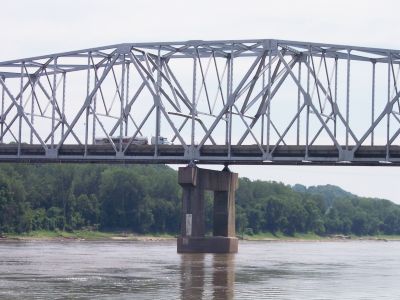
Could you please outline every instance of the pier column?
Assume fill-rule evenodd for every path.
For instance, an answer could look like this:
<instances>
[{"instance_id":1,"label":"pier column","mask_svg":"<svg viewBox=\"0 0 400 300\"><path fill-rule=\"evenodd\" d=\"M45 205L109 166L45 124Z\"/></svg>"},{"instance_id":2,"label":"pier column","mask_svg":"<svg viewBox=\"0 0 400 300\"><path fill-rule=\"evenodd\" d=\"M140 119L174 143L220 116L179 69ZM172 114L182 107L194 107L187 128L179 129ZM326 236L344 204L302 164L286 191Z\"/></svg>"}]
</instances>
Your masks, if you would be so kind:
<instances>
[{"instance_id":1,"label":"pier column","mask_svg":"<svg viewBox=\"0 0 400 300\"><path fill-rule=\"evenodd\" d=\"M238 174L230 172L227 168L222 171L209 170L188 166L179 168L178 181L183 188L182 201L181 228L181 234L178 239L177 244L177 249L178 253L236 253L238 249L238 241L235 230L235 192L238 186ZM205 237L205 204L204 195L206 190L214 191L213 216L213 236Z\"/></svg>"}]
</instances>

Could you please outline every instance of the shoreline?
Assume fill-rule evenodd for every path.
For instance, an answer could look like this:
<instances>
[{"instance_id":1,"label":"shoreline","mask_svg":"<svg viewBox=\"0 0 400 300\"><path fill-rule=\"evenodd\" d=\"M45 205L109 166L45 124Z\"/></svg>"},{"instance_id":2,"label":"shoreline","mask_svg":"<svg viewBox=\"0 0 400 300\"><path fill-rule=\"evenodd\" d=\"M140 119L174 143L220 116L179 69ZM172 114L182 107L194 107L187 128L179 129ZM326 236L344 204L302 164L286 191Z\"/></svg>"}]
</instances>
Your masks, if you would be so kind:
<instances>
[{"instance_id":1,"label":"shoreline","mask_svg":"<svg viewBox=\"0 0 400 300\"><path fill-rule=\"evenodd\" d=\"M110 232L90 231L86 231L82 230L82 231L67 232L63 231L34 231L29 233L17 234L6 234L0 235L0 241L66 241L70 240L85 241L159 241L172 240L177 238L172 235L164 234L156 235L144 235L132 233Z\"/></svg>"},{"instance_id":2,"label":"shoreline","mask_svg":"<svg viewBox=\"0 0 400 300\"><path fill-rule=\"evenodd\" d=\"M163 241L167 241L176 240L176 236L169 234L142 234L118 232L83 231L66 232L62 231L33 231L33 232L21 234L6 234L0 235L0 242L15 241L94 241L138 241L142 242ZM249 235L238 235L237 238L241 241L277 242L334 242L365 241L379 241L383 242L396 241L400 241L400 235L353 236L341 235L335 235L321 236L313 234L297 234L294 236L289 236L281 234L274 235L270 233L261 233L263 234Z\"/></svg>"},{"instance_id":3,"label":"shoreline","mask_svg":"<svg viewBox=\"0 0 400 300\"><path fill-rule=\"evenodd\" d=\"M246 235L243 237L237 237L242 240L253 241L258 241L277 242L281 241L286 242L340 242L363 241L380 241L384 242L395 241L400 241L400 235L382 235L364 236L348 235L336 234L326 235L322 236L314 234L297 234L293 236L284 235L281 233L274 235L270 233L263 233L250 236L252 235Z\"/></svg>"}]
</instances>

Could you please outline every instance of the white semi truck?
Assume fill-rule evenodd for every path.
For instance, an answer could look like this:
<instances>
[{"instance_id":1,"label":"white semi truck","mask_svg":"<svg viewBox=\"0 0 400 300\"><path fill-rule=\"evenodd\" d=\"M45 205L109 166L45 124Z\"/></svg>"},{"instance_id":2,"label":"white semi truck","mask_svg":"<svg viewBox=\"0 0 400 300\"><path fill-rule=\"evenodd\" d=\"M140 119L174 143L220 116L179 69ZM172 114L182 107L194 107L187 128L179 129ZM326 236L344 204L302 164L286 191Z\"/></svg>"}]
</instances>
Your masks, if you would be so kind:
<instances>
[{"instance_id":1,"label":"white semi truck","mask_svg":"<svg viewBox=\"0 0 400 300\"><path fill-rule=\"evenodd\" d=\"M111 144L110 140L115 144L119 144L121 139L123 145L124 143L125 145L131 142L131 137L125 136L121 138L117 136L114 136L109 138L107 137L101 137L95 138L95 145L102 145ZM148 145L148 138L143 136L137 136L132 140L131 144L136 145ZM157 144L162 145L171 145L171 141L170 143L167 138L159 136ZM157 140L155 136L151 137L151 145L155 145Z\"/></svg>"},{"instance_id":2,"label":"white semi truck","mask_svg":"<svg viewBox=\"0 0 400 300\"><path fill-rule=\"evenodd\" d=\"M169 145L172 143L170 142L169 142L167 138L159 136L158 139L158 140L157 144L162 145ZM156 144L157 138L153 136L152 138L151 136L151 144L154 145Z\"/></svg>"},{"instance_id":3,"label":"white semi truck","mask_svg":"<svg viewBox=\"0 0 400 300\"><path fill-rule=\"evenodd\" d=\"M122 143L123 144L127 144L130 142L131 138L132 137L127 137L125 136L120 139L120 137L113 137L107 138L109 137L103 137L95 138L95 144L98 145L102 145L111 144L110 139L111 139L114 144L119 144L121 139ZM147 145L148 143L148 137L138 136L132 140L131 144L138 145Z\"/></svg>"}]
</instances>

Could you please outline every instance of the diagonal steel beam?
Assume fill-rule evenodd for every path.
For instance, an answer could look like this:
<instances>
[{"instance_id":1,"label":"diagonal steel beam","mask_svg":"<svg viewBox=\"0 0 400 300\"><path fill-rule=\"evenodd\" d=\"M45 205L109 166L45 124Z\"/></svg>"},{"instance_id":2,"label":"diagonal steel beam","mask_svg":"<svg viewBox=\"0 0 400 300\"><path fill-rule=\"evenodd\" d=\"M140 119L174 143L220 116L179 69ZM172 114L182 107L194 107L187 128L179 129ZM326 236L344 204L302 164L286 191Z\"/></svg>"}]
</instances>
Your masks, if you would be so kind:
<instances>
[{"instance_id":1,"label":"diagonal steel beam","mask_svg":"<svg viewBox=\"0 0 400 300\"><path fill-rule=\"evenodd\" d=\"M196 149L200 150L215 128L220 121L222 117L234 103L236 100L237 95L240 90L247 80L254 69L262 58L262 55L259 55L254 61L253 63L239 83L234 92L230 96L227 100L227 102L216 118L206 134L201 141Z\"/></svg>"},{"instance_id":2,"label":"diagonal steel beam","mask_svg":"<svg viewBox=\"0 0 400 300\"><path fill-rule=\"evenodd\" d=\"M303 87L295 75L292 70L284 59L284 58L278 51L278 57L279 55L280 59L285 66L285 68L289 71L292 78L301 91L304 97L305 101L305 102L314 112L328 134L339 151L340 152L342 151L341 147L338 142L337 140L331 131L327 126L314 105L311 100L311 97Z\"/></svg>"},{"instance_id":3,"label":"diagonal steel beam","mask_svg":"<svg viewBox=\"0 0 400 300\"><path fill-rule=\"evenodd\" d=\"M262 90L251 102L248 106L252 106L260 97L263 97L261 101L257 112L253 119L252 123L250 124L250 128L253 128L259 120L260 117L266 113L267 107L271 104L272 100L279 89L289 74L288 70L283 69L279 72L276 71L280 67L280 63L276 68L273 75L271 77L271 82L264 88ZM246 130L242 137L239 140L238 145L241 145L246 138L250 131ZM297 62L298 62L298 58L292 60L289 65L292 69ZM280 79L272 91L271 90L272 86L279 77Z\"/></svg>"},{"instance_id":4,"label":"diagonal steel beam","mask_svg":"<svg viewBox=\"0 0 400 300\"><path fill-rule=\"evenodd\" d=\"M322 92L326 94L328 100L334 108L333 110L333 114L337 115L344 125L347 123L342 114L339 110L337 106L333 101L332 97L331 96L327 94L327 92L325 88L315 73L312 69L308 62L304 62L308 70L313 77L315 81L317 86L322 90ZM349 126L349 133L353 139L357 144L358 140L358 139ZM320 133L320 129L317 134L318 136Z\"/></svg>"},{"instance_id":5,"label":"diagonal steel beam","mask_svg":"<svg viewBox=\"0 0 400 300\"><path fill-rule=\"evenodd\" d=\"M47 145L45 144L36 130L32 125L30 121L24 112L23 108L14 97L9 90L5 84L4 80L0 77L0 83L7 94L17 108L19 117L23 118L26 123L30 128L31 129L38 140L43 147L44 149L48 149ZM20 140L19 143L21 142Z\"/></svg>"},{"instance_id":6,"label":"diagonal steel beam","mask_svg":"<svg viewBox=\"0 0 400 300\"><path fill-rule=\"evenodd\" d=\"M77 113L73 121L72 121L70 126L65 133L61 138L59 143L56 148L58 151L60 147L61 147L68 136L69 135L81 116L84 111L90 106L91 101L93 97L96 93L102 83L110 71L115 61L118 59L119 55L114 54L113 58L103 72L102 76L96 84L91 92L86 98L83 105Z\"/></svg>"}]
</instances>

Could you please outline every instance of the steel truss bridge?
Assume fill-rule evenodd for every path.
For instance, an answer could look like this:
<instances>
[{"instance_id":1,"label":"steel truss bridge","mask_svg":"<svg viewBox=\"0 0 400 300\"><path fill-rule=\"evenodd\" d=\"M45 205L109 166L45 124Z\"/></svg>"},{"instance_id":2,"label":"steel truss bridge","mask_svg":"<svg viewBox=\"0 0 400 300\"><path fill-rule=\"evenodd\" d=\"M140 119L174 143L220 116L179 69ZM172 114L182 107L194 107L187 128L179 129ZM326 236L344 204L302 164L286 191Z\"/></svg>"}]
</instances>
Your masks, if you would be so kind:
<instances>
[{"instance_id":1,"label":"steel truss bridge","mask_svg":"<svg viewBox=\"0 0 400 300\"><path fill-rule=\"evenodd\" d=\"M396 50L264 39L258 40L195 41L163 43L129 43L0 62L0 161L25 162L80 162L171 163L251 164L396 165L400 164L400 109L399 92L400 51ZM171 144L160 143L157 138L154 144L138 145L134 142L139 137L165 137ZM100 137L103 143L95 142Z\"/></svg>"}]
</instances>

